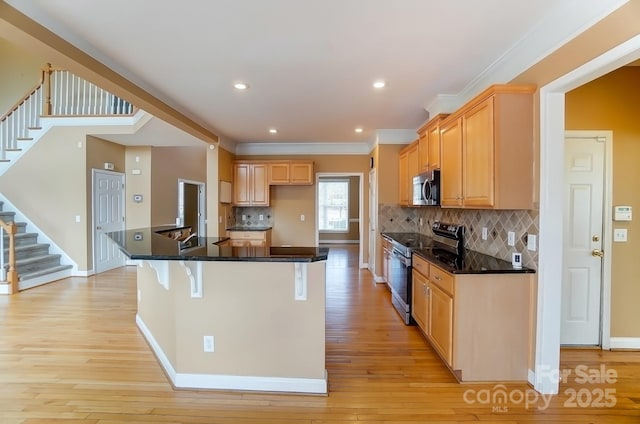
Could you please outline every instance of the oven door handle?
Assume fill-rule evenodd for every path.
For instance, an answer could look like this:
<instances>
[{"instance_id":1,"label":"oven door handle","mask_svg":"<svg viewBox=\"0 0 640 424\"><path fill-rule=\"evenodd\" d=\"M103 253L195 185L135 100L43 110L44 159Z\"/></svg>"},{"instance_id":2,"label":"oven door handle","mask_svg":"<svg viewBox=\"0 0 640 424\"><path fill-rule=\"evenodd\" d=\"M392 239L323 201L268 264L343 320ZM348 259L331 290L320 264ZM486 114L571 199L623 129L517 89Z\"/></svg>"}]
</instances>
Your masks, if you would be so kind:
<instances>
[{"instance_id":1,"label":"oven door handle","mask_svg":"<svg viewBox=\"0 0 640 424\"><path fill-rule=\"evenodd\" d=\"M397 258L399 260L406 266L410 266L411 264L411 260L410 258L406 258L401 252L395 249L393 249L392 252L393 256Z\"/></svg>"}]
</instances>

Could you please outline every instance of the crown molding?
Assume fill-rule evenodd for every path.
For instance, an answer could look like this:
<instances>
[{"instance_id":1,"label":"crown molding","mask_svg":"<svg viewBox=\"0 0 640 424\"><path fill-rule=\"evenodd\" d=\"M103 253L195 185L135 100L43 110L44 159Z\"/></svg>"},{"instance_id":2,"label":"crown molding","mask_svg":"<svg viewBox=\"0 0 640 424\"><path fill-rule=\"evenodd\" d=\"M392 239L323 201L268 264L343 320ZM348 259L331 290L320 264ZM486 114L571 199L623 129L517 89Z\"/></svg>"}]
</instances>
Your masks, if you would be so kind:
<instances>
[{"instance_id":1,"label":"crown molding","mask_svg":"<svg viewBox=\"0 0 640 424\"><path fill-rule=\"evenodd\" d=\"M630 0L571 0L556 3L556 8L544 17L540 23L514 44L502 55L471 81L457 94L439 94L425 104L425 108L432 117L440 113L451 113L466 103L489 86L496 83L507 83L525 71L629 1Z\"/></svg>"},{"instance_id":2,"label":"crown molding","mask_svg":"<svg viewBox=\"0 0 640 424\"><path fill-rule=\"evenodd\" d=\"M276 143L271 142L265 143L260 143L253 142L249 143L238 143L235 149L235 155L367 155L371 150L368 143L364 142L356 143L339 143L327 142L323 143L319 142L305 143L286 143L288 142Z\"/></svg>"}]
</instances>

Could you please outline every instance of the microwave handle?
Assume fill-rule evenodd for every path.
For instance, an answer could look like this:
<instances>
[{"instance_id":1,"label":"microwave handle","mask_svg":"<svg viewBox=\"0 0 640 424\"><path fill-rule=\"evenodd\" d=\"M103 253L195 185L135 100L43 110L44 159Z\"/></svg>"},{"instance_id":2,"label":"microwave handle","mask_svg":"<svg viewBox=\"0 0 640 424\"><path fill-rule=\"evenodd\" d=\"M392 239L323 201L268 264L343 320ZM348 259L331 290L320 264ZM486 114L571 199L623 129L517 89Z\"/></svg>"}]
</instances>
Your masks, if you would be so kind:
<instances>
[{"instance_id":1,"label":"microwave handle","mask_svg":"<svg viewBox=\"0 0 640 424\"><path fill-rule=\"evenodd\" d=\"M427 187L429 184L430 183L429 180L425 180L422 185L422 196L425 201L430 199L431 193L427 194Z\"/></svg>"}]
</instances>

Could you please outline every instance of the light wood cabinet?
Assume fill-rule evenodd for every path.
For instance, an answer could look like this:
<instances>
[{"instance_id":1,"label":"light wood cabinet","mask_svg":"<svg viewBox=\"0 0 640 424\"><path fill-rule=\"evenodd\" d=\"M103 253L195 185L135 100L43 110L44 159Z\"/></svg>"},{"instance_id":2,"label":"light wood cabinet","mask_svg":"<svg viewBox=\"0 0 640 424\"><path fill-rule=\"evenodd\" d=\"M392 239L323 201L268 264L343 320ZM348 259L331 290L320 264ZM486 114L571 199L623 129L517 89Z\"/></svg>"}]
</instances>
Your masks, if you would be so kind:
<instances>
[{"instance_id":1,"label":"light wood cabinet","mask_svg":"<svg viewBox=\"0 0 640 424\"><path fill-rule=\"evenodd\" d=\"M233 204L237 206L269 206L269 190L267 174L268 172L267 165L262 163L235 162L234 165L234 191Z\"/></svg>"},{"instance_id":2,"label":"light wood cabinet","mask_svg":"<svg viewBox=\"0 0 640 424\"><path fill-rule=\"evenodd\" d=\"M267 230L254 231L256 230L227 231L227 237L229 237L228 243L227 245L234 247L245 247L249 246L260 247L271 247L271 229Z\"/></svg>"},{"instance_id":3,"label":"light wood cabinet","mask_svg":"<svg viewBox=\"0 0 640 424\"><path fill-rule=\"evenodd\" d=\"M493 85L443 121L441 129L441 206L479 208L506 209L531 209L533 205L533 102L534 86Z\"/></svg>"},{"instance_id":4,"label":"light wood cabinet","mask_svg":"<svg viewBox=\"0 0 640 424\"><path fill-rule=\"evenodd\" d=\"M441 181L441 206L462 206L462 118L458 118L443 124L441 131L441 173L440 177Z\"/></svg>"},{"instance_id":5,"label":"light wood cabinet","mask_svg":"<svg viewBox=\"0 0 640 424\"><path fill-rule=\"evenodd\" d=\"M419 272L414 270L412 273L412 316L418 325L428 337L428 306L428 298L427 294L428 288L428 281L426 277Z\"/></svg>"},{"instance_id":6,"label":"light wood cabinet","mask_svg":"<svg viewBox=\"0 0 640 424\"><path fill-rule=\"evenodd\" d=\"M528 376L530 345L531 341L529 330L532 313L532 274L525 273L503 274L451 274L414 253L413 259L412 306L412 316L428 341L459 381L526 381Z\"/></svg>"},{"instance_id":7,"label":"light wood cabinet","mask_svg":"<svg viewBox=\"0 0 640 424\"><path fill-rule=\"evenodd\" d=\"M313 161L279 161L277 162L269 162L269 185L314 185Z\"/></svg>"},{"instance_id":8,"label":"light wood cabinet","mask_svg":"<svg viewBox=\"0 0 640 424\"><path fill-rule=\"evenodd\" d=\"M384 237L382 237L382 265L383 277L388 284L390 284L391 258L392 260L392 242Z\"/></svg>"},{"instance_id":9,"label":"light wood cabinet","mask_svg":"<svg viewBox=\"0 0 640 424\"><path fill-rule=\"evenodd\" d=\"M418 148L419 152L419 172L424 172L436 169L440 169L440 125L444 119L449 115L447 114L439 114L430 120L422 127L418 130L419 140L419 144Z\"/></svg>"},{"instance_id":10,"label":"light wood cabinet","mask_svg":"<svg viewBox=\"0 0 640 424\"><path fill-rule=\"evenodd\" d=\"M399 164L399 173L398 177L399 183L399 200L400 205L407 206L412 203L412 191L413 177L419 173L419 152L418 150L419 140L416 141L407 146L400 151Z\"/></svg>"}]
</instances>

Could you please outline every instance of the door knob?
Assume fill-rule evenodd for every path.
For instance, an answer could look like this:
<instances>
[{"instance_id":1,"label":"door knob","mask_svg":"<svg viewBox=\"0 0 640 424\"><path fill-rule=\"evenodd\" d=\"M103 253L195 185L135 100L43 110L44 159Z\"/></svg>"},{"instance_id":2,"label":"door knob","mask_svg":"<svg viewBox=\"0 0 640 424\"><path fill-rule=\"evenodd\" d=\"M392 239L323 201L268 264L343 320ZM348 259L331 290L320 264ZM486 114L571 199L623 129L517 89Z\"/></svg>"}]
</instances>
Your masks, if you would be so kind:
<instances>
[{"instance_id":1,"label":"door knob","mask_svg":"<svg viewBox=\"0 0 640 424\"><path fill-rule=\"evenodd\" d=\"M604 256L604 252L602 250L598 249L594 249L593 251L592 249L592 256L598 257L602 257Z\"/></svg>"}]
</instances>

